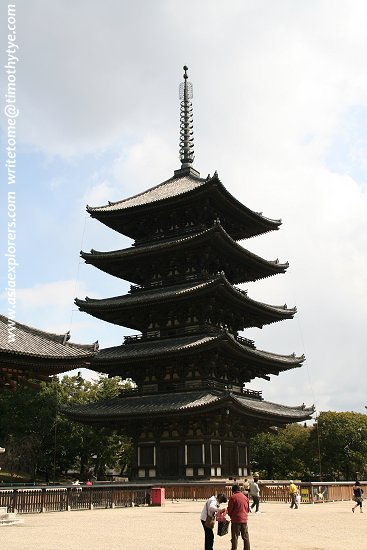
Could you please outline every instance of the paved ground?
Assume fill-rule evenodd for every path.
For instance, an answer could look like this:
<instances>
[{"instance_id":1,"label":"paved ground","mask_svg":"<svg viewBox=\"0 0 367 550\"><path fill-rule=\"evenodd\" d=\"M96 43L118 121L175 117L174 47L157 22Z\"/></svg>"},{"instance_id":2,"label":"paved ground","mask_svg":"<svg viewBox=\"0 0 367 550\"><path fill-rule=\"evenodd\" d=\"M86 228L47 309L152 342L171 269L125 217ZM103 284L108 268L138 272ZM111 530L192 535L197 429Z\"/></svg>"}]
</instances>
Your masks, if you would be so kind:
<instances>
[{"instance_id":1,"label":"paved ground","mask_svg":"<svg viewBox=\"0 0 367 550\"><path fill-rule=\"evenodd\" d=\"M163 507L146 507L70 512L59 512L33 515L23 514L24 525L0 527L0 550L203 550L203 531L199 518L203 502L187 502L173 503L169 502ZM364 514L351 512L352 501L309 505L301 505L299 510L291 510L287 504L267 503L261 504L262 513L258 515L251 515L249 519L249 528L252 550L339 550L356 547L360 550L367 550L367 508ZM214 550L230 550L230 534L223 537L215 537ZM238 548L242 550L242 542Z\"/></svg>"}]
</instances>

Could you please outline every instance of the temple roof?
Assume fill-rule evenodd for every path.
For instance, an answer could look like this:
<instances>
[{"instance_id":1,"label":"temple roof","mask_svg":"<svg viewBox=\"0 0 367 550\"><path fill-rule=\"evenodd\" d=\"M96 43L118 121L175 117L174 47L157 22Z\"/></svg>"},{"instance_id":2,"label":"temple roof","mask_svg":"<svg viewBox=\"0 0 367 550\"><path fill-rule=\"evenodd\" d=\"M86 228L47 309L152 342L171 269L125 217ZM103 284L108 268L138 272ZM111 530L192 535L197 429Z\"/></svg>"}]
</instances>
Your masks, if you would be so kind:
<instances>
[{"instance_id":1,"label":"temple roof","mask_svg":"<svg viewBox=\"0 0 367 550\"><path fill-rule=\"evenodd\" d=\"M217 220L212 227L199 232L136 246L121 250L106 252L97 251L92 249L90 253L81 252L81 255L86 262L91 264L105 272L138 284L143 284L144 270L140 268L140 275L136 268L153 261L161 260L164 254L171 258L176 253L182 253L186 250L192 251L197 249L201 255L205 246L215 247L219 261L219 270L224 270L231 283L239 283L256 280L285 272L289 265L288 263L281 263L277 260L266 260L244 248L230 237ZM228 273L228 257L230 257L230 262L233 266L233 273Z\"/></svg>"},{"instance_id":2,"label":"temple roof","mask_svg":"<svg viewBox=\"0 0 367 550\"><path fill-rule=\"evenodd\" d=\"M109 212L122 211L128 209L145 206L154 203L167 200L167 199L188 193L199 187L205 185L206 179L190 176L185 176L183 177L173 177L153 187L148 189L143 192L129 198L114 202L109 202L108 205L97 207L87 207L88 213Z\"/></svg>"},{"instance_id":3,"label":"temple roof","mask_svg":"<svg viewBox=\"0 0 367 550\"><path fill-rule=\"evenodd\" d=\"M204 412L225 406L231 411L257 419L271 420L272 422L281 424L306 420L311 418L315 408L300 406L292 407L273 403L249 397L244 394L235 393L228 390L201 389L188 391L141 395L137 394L123 395L117 398L86 405L74 405L62 408L65 415L80 422L94 423L110 421L130 422L137 419L143 419L149 416L157 418L168 415L179 415L192 414L197 411Z\"/></svg>"},{"instance_id":4,"label":"temple roof","mask_svg":"<svg viewBox=\"0 0 367 550\"><path fill-rule=\"evenodd\" d=\"M37 358L54 359L60 360L93 357L96 351L96 344L88 345L78 344L70 342L70 332L61 335L40 330L18 322L14 322L14 330L8 327L13 323L6 316L0 315L0 354L8 354L33 357ZM9 334L15 336L12 342Z\"/></svg>"},{"instance_id":5,"label":"temple roof","mask_svg":"<svg viewBox=\"0 0 367 550\"><path fill-rule=\"evenodd\" d=\"M241 330L255 326L261 327L266 324L292 318L296 312L296 308L288 309L286 305L276 306L267 304L253 300L247 296L247 292L233 287L222 273L206 281L188 283L166 287L159 287L147 290L139 290L127 295L114 297L106 299L94 299L88 298L84 301L76 298L75 302L81 310L106 321L138 330L142 328L142 315L145 321L153 307L159 307L160 311L169 310L184 301L192 303L201 299L211 303L214 309L220 306L223 311L237 312L235 313L242 318L243 325L236 330ZM225 322L225 314L222 314L222 321Z\"/></svg>"},{"instance_id":6,"label":"temple roof","mask_svg":"<svg viewBox=\"0 0 367 550\"><path fill-rule=\"evenodd\" d=\"M49 375L53 375L77 368L86 367L98 348L97 344L87 345L73 343L69 341L70 333L60 335L40 330L18 322L11 321L5 315L0 315L0 386L19 381L23 382L30 378L46 380Z\"/></svg>"},{"instance_id":7,"label":"temple roof","mask_svg":"<svg viewBox=\"0 0 367 550\"><path fill-rule=\"evenodd\" d=\"M205 179L190 174L184 175L177 175L143 192L129 198L115 202L110 202L106 205L97 207L87 206L87 211L94 217L106 225L134 239L140 233L131 224L136 224L140 216L145 216L154 210L156 216L158 211L162 210L162 216L166 217L169 208L181 208L185 205L198 204L207 198L217 205L218 215L222 210L231 220L231 224L236 224L236 229L231 231L226 226L226 229L236 241L278 229L281 224L281 220L273 220L265 217L260 213L255 212L245 206L230 194L220 181L217 174Z\"/></svg>"},{"instance_id":8,"label":"temple roof","mask_svg":"<svg viewBox=\"0 0 367 550\"><path fill-rule=\"evenodd\" d=\"M276 374L280 372L300 367L304 359L303 355L298 357L294 354L290 355L282 355L259 350L252 346L244 339L240 337L236 338L225 329L221 329L212 334L193 334L185 336L165 338L140 340L133 337L120 346L101 349L97 356L91 361L90 369L116 375L127 366L151 363L155 360L160 360L199 354L210 350L222 351L228 355L236 358L240 364L246 364L257 370L256 377L263 377L267 374Z\"/></svg>"}]
</instances>

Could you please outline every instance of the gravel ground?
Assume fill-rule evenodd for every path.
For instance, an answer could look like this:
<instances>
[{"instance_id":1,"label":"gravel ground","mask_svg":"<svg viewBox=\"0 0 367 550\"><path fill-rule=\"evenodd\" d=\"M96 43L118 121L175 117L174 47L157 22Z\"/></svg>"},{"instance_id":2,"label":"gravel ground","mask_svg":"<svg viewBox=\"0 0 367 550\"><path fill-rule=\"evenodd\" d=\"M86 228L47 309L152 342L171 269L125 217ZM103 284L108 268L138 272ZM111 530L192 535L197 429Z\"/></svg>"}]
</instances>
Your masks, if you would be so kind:
<instances>
[{"instance_id":1,"label":"gravel ground","mask_svg":"<svg viewBox=\"0 0 367 550\"><path fill-rule=\"evenodd\" d=\"M32 515L27 514L20 516L25 523L14 526L0 526L0 550L202 550L204 546L203 530L200 521L200 513L204 502L184 502L174 503L168 502L162 507L143 507L71 512L60 512ZM310 505L306 503L297 510L291 510L287 504L269 503L261 503L261 514L251 514L249 518L249 530L252 550L340 550L356 546L361 550L367 549L367 512L361 515L358 510L353 514L351 501ZM214 550L230 550L230 534L221 537L215 536ZM242 550L243 546L241 541L237 547Z\"/></svg>"}]
</instances>

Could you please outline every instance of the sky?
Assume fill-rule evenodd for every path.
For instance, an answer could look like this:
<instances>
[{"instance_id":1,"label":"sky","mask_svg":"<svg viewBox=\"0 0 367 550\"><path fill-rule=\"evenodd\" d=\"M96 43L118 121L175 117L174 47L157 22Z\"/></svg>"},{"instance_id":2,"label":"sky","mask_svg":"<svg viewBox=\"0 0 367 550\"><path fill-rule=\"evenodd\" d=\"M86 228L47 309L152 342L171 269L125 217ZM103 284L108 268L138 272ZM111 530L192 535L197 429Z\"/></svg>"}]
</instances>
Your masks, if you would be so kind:
<instances>
[{"instance_id":1,"label":"sky","mask_svg":"<svg viewBox=\"0 0 367 550\"><path fill-rule=\"evenodd\" d=\"M89 217L85 205L97 206L132 196L171 177L179 163L179 106L178 87L183 78L183 64L188 65L193 89L195 167L203 177L216 171L230 193L252 210L283 222L280 230L240 243L249 250L269 260L289 261L288 273L243 286L252 298L274 305L298 306L295 319L248 331L244 335L255 340L257 348L281 354L306 354L304 366L271 378L270 382L255 379L248 387L262 391L265 400L291 405L314 404L318 413L325 410L366 412L367 238L367 3L363 1L269 0L154 0L21 0L9 15L7 2L0 2L0 53L3 112L11 104L10 117L16 125L16 182L8 184L9 112L1 117L0 257L1 261L0 313L8 315L9 188L16 208L15 258L16 266L16 320L57 334L71 330L71 341L85 343L99 342L101 348L120 344L129 330L103 322L77 310L73 298L100 298L126 294L130 285L81 262L79 250L113 250L130 246L131 241ZM15 87L15 103L6 98L10 80Z\"/></svg>"}]
</instances>

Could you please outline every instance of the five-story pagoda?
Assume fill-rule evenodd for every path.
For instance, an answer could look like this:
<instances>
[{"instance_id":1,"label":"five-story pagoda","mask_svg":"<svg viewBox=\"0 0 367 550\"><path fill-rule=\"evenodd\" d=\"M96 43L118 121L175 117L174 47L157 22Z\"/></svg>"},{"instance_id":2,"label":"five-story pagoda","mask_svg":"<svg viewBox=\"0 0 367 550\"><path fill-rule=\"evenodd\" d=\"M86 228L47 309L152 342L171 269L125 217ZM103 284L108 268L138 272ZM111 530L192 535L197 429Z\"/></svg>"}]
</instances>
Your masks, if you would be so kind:
<instances>
[{"instance_id":1,"label":"five-story pagoda","mask_svg":"<svg viewBox=\"0 0 367 550\"><path fill-rule=\"evenodd\" d=\"M110 401L70 408L66 415L77 421L121 429L133 438L134 451L131 479L202 479L246 475L250 473L248 443L252 434L269 427L309 419L314 408L284 406L264 401L260 392L245 389L245 384L256 378L268 379L270 375L301 366L304 356L274 354L256 349L254 342L239 335L240 331L292 318L296 310L255 301L235 285L285 272L289 264L265 260L242 247L238 241L278 229L282 221L268 219L244 206L225 189L216 172L204 179L193 167L192 87L185 68L184 81L180 86L181 108L180 167L170 179L133 197L100 207L86 207L91 216L135 241L130 248L116 251L80 253L86 262L109 274L133 283L128 294L100 300L87 298L75 301L81 310L103 320L139 331L139 335L126 337L122 345L101 350L92 361L91 368L109 375L134 379L137 389Z\"/></svg>"}]
</instances>

